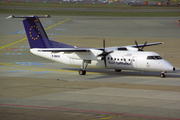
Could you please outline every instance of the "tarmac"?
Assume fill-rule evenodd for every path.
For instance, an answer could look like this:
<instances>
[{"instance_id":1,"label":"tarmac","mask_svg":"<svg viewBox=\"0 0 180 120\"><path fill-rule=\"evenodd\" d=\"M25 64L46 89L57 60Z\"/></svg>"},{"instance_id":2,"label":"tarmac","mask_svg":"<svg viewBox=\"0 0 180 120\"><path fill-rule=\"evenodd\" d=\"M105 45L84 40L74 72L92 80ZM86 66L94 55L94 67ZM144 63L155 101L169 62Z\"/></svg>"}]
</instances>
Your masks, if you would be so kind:
<instances>
[{"instance_id":1,"label":"tarmac","mask_svg":"<svg viewBox=\"0 0 180 120\"><path fill-rule=\"evenodd\" d=\"M106 47L115 46L133 45L136 39L139 44L155 42L164 42L163 45L149 47L145 47L144 50L157 52L165 59L176 67L176 71L167 73L165 78L160 78L158 72L124 71L117 73L113 70L99 69L93 69L87 68L87 74L81 77L78 73L79 68L72 67L48 60L34 55L29 52L29 45L24 30L22 19L4 19L10 15L6 14L0 14L0 70L0 117L2 120L13 119L32 119L47 120L52 119L71 120L100 120L104 119L115 120L148 120L152 119L157 120L162 120L167 119L176 120L180 119L180 61L180 39L178 17L138 17L90 17L68 16L54 16L47 18L40 19L50 39L61 42L81 47L102 47L103 38L106 40Z\"/></svg>"}]
</instances>

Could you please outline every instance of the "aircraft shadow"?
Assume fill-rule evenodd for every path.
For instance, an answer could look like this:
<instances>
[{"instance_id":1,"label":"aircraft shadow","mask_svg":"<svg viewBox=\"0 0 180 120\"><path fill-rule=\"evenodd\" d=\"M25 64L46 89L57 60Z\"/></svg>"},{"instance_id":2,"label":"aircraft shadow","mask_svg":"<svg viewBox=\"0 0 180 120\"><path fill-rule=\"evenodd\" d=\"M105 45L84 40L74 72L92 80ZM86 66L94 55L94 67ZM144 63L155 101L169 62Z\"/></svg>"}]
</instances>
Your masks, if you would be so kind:
<instances>
[{"instance_id":1,"label":"aircraft shadow","mask_svg":"<svg viewBox=\"0 0 180 120\"><path fill-rule=\"evenodd\" d=\"M106 75L105 76L101 76L102 78L106 76L107 79L108 78L112 78L114 75L114 77L116 76L118 77L123 76L121 77L128 76L140 76L145 77L147 76L158 77L160 76L160 72L152 72L144 71L146 72L137 71L127 70L123 70L120 72L115 72L114 70L110 69L97 69L87 68L86 71L87 71L86 75L90 74L92 74L87 72L90 72L102 74ZM180 70L176 70L175 72L171 72L165 73L166 77L179 78L180 78ZM79 68L63 68L61 69L68 70L77 71L77 75L78 74Z\"/></svg>"}]
</instances>

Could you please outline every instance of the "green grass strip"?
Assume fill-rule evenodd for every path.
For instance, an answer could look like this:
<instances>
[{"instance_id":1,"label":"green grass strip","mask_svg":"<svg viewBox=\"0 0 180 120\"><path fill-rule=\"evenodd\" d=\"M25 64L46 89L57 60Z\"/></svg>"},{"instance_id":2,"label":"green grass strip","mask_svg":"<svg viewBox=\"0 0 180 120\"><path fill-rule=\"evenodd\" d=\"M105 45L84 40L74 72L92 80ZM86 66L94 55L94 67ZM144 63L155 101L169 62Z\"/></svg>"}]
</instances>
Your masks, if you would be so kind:
<instances>
[{"instance_id":1,"label":"green grass strip","mask_svg":"<svg viewBox=\"0 0 180 120\"><path fill-rule=\"evenodd\" d=\"M29 15L33 15L31 14L38 15L47 15L45 14L54 15L63 15L80 16L113 16L130 17L159 17L176 16L180 16L180 12L115 12L99 11L66 11L50 10L27 10L11 9L0 9L0 13L10 14L14 14Z\"/></svg>"},{"instance_id":2,"label":"green grass strip","mask_svg":"<svg viewBox=\"0 0 180 120\"><path fill-rule=\"evenodd\" d=\"M166 9L180 9L180 5L179 7L175 7L161 6L140 6L136 7L128 5L114 4L81 4L83 3L79 4L71 3L70 4L66 3L60 3L62 4L58 3L59 4L51 3L29 3L25 2L21 3L17 2L9 2L11 3L5 2L0 2L0 6L5 7L26 7L43 8L78 8L95 9L163 9L161 8Z\"/></svg>"}]
</instances>

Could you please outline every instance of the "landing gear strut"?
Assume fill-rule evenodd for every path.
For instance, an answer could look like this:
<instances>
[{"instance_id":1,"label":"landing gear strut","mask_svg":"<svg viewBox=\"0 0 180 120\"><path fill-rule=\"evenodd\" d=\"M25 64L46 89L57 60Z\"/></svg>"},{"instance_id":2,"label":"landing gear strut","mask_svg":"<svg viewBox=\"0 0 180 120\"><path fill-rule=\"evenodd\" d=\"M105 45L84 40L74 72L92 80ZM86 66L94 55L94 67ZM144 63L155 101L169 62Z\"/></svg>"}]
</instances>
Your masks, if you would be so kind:
<instances>
[{"instance_id":1,"label":"landing gear strut","mask_svg":"<svg viewBox=\"0 0 180 120\"><path fill-rule=\"evenodd\" d=\"M79 75L85 75L86 73L86 69L88 65L91 61L89 60L83 60L82 63L81 69L79 71Z\"/></svg>"},{"instance_id":2,"label":"landing gear strut","mask_svg":"<svg viewBox=\"0 0 180 120\"><path fill-rule=\"evenodd\" d=\"M161 78L164 78L165 77L165 73L163 71L160 75Z\"/></svg>"}]
</instances>

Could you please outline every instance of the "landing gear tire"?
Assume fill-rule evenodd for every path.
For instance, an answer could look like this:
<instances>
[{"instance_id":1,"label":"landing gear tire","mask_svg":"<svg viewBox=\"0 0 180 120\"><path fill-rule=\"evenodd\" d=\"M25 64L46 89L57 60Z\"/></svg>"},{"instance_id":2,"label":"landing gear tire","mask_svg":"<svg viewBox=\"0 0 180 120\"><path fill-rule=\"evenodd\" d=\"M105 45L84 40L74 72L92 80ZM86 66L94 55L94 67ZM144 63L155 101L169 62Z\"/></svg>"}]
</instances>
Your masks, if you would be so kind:
<instances>
[{"instance_id":1,"label":"landing gear tire","mask_svg":"<svg viewBox=\"0 0 180 120\"><path fill-rule=\"evenodd\" d=\"M79 75L85 75L86 74L86 70L81 70L80 68L79 73Z\"/></svg>"},{"instance_id":2,"label":"landing gear tire","mask_svg":"<svg viewBox=\"0 0 180 120\"><path fill-rule=\"evenodd\" d=\"M161 73L160 76L162 78L166 77L165 76L165 73Z\"/></svg>"},{"instance_id":3,"label":"landing gear tire","mask_svg":"<svg viewBox=\"0 0 180 120\"><path fill-rule=\"evenodd\" d=\"M119 69L115 69L115 72L121 72L121 70Z\"/></svg>"}]
</instances>

